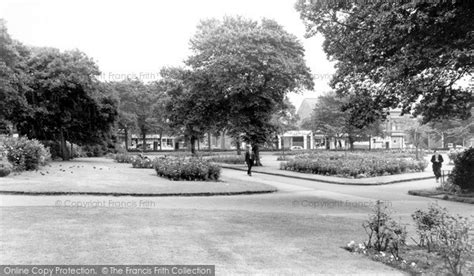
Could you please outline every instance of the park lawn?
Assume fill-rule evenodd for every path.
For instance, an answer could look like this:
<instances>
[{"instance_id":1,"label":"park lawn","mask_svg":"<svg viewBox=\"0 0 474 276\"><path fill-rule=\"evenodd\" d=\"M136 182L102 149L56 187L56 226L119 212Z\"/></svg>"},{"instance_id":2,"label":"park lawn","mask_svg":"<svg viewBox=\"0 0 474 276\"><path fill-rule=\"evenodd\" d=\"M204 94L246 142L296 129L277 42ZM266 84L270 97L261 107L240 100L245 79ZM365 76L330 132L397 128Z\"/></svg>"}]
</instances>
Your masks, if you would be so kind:
<instances>
[{"instance_id":1,"label":"park lawn","mask_svg":"<svg viewBox=\"0 0 474 276\"><path fill-rule=\"evenodd\" d=\"M1 207L0 212L1 217L0 224L0 262L14 264L203 264L216 265L216 275L239 274L273 274L292 275L331 273L343 274L354 273L376 273L386 275L391 274L402 275L399 271L361 256L351 254L342 248L349 240L362 240L364 236L360 220L327 216L241 211L230 210L226 211L198 210L152 209L25 207Z\"/></svg>"},{"instance_id":2,"label":"park lawn","mask_svg":"<svg viewBox=\"0 0 474 276\"><path fill-rule=\"evenodd\" d=\"M235 179L230 179L223 177L221 181L172 181L166 178L158 177L154 169L134 169L131 164L117 163L110 159L102 158L79 158L66 162L53 162L37 171L30 171L15 175L13 174L2 178L0 184L0 191L18 191L38 193L60 192L83 193L120 193L143 194L167 194L214 193L266 192L275 191L274 187L258 183L252 183Z\"/></svg>"}]
</instances>

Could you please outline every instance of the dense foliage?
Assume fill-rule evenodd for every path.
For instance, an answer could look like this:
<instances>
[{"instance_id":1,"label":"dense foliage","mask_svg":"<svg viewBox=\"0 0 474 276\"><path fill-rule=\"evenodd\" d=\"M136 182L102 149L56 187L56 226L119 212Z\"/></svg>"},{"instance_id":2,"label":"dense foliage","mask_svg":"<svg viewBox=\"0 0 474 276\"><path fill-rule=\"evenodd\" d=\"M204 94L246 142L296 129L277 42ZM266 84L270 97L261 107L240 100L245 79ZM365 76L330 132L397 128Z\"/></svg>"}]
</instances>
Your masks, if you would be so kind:
<instances>
[{"instance_id":1,"label":"dense foliage","mask_svg":"<svg viewBox=\"0 0 474 276\"><path fill-rule=\"evenodd\" d=\"M450 181L457 186L462 190L466 190L470 192L474 192L474 148L470 148L459 154L457 156L454 160L454 167L449 177Z\"/></svg>"},{"instance_id":2,"label":"dense foliage","mask_svg":"<svg viewBox=\"0 0 474 276\"><path fill-rule=\"evenodd\" d=\"M369 177L398 174L410 172L417 172L424 171L428 164L425 160L419 161L407 158L399 158L387 156L382 156L378 154L369 152L365 153L359 152L360 153L347 152L343 153L337 152L321 152L314 154L305 154L297 155L294 159L287 162L281 162L281 170L288 170L307 173L326 175L334 175L346 177Z\"/></svg>"},{"instance_id":3,"label":"dense foliage","mask_svg":"<svg viewBox=\"0 0 474 276\"><path fill-rule=\"evenodd\" d=\"M66 145L66 140L78 144L95 144L112 139L112 130L117 115L116 101L105 93L105 85L98 82L97 78L99 71L94 61L83 53L77 50L63 52L53 48L36 48L23 46L9 37L4 22L0 21L0 43L2 47L0 65L1 82L0 91L0 121L8 121L14 124L19 133L28 137L43 140L53 140L58 142L60 146L60 154L63 159L69 159L70 154Z\"/></svg>"},{"instance_id":4,"label":"dense foliage","mask_svg":"<svg viewBox=\"0 0 474 276\"><path fill-rule=\"evenodd\" d=\"M39 168L39 166L44 165L51 159L51 156L48 149L43 146L39 141L34 139L30 140L25 137L21 137L19 138L6 138L2 141L7 152L7 159L13 166L16 171L35 170Z\"/></svg>"},{"instance_id":5,"label":"dense foliage","mask_svg":"<svg viewBox=\"0 0 474 276\"><path fill-rule=\"evenodd\" d=\"M296 7L307 28L307 37L320 33L325 36L324 49L330 59L336 60L336 72L330 84L339 94L350 98L346 106L356 125L363 126L385 116L388 109L400 107L404 113L422 115L425 122L454 117L467 118L471 115L473 96L468 87L458 85L457 81L468 77L472 72L474 61L472 53L474 21L474 1L388 1L298 0Z\"/></svg>"},{"instance_id":6,"label":"dense foliage","mask_svg":"<svg viewBox=\"0 0 474 276\"><path fill-rule=\"evenodd\" d=\"M197 158L182 159L168 158L158 158L153 161L154 167L158 175L164 177L174 180L202 181L211 180L215 181L219 180L221 169L219 166L208 161Z\"/></svg>"},{"instance_id":7,"label":"dense foliage","mask_svg":"<svg viewBox=\"0 0 474 276\"><path fill-rule=\"evenodd\" d=\"M239 17L226 17L222 20L215 19L202 21L191 41L191 49L193 53L186 62L193 70L193 90L197 90L205 101L198 100L195 109L199 111L211 102L211 108L214 118L208 122L212 125L216 118L219 123L223 122L230 135L256 146L263 144L275 129L271 122L272 116L275 112L279 111L283 105L286 94L306 88L311 89L313 84L309 68L305 65L304 54L304 48L294 35L290 34L273 20L263 19L259 22ZM209 111L207 107L202 109L205 122ZM258 147L254 147L256 155L258 160Z\"/></svg>"}]
</instances>

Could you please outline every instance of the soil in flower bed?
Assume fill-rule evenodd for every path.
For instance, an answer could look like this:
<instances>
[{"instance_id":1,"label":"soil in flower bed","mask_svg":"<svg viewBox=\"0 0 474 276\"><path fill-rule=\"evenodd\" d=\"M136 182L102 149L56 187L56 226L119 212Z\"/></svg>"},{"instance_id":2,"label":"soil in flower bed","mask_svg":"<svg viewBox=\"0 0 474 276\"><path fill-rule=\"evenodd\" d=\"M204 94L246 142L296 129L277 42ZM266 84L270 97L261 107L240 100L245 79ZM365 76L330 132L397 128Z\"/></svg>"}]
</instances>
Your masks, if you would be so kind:
<instances>
[{"instance_id":1,"label":"soil in flower bed","mask_svg":"<svg viewBox=\"0 0 474 276\"><path fill-rule=\"evenodd\" d=\"M346 247L344 248L354 254L362 254L375 261L380 262L413 275L450 275L440 254L436 252L429 252L425 249L419 247L415 245L401 247L398 260L389 253L383 252L378 252L374 250L366 250L365 253L361 252L352 252L350 248ZM464 275L474 275L474 261L468 261L462 271Z\"/></svg>"},{"instance_id":2,"label":"soil in flower bed","mask_svg":"<svg viewBox=\"0 0 474 276\"><path fill-rule=\"evenodd\" d=\"M427 189L425 190L410 190L409 189L408 194L417 196L421 196L440 199L444 200L474 204L474 195L473 193L465 194L455 194L448 192L440 190L434 189Z\"/></svg>"}]
</instances>

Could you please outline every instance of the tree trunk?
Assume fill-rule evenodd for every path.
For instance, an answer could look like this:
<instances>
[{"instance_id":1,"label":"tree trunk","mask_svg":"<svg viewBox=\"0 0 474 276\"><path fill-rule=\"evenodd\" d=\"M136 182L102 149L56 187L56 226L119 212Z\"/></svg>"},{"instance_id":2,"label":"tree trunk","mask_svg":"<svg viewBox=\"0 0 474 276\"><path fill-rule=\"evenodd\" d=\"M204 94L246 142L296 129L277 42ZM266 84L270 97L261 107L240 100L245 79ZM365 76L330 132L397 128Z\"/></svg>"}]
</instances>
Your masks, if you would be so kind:
<instances>
[{"instance_id":1,"label":"tree trunk","mask_svg":"<svg viewBox=\"0 0 474 276\"><path fill-rule=\"evenodd\" d=\"M353 152L354 147L353 149L354 140L352 136L348 136L349 144L351 152L352 150Z\"/></svg>"},{"instance_id":2,"label":"tree trunk","mask_svg":"<svg viewBox=\"0 0 474 276\"><path fill-rule=\"evenodd\" d=\"M328 143L330 143L327 137L325 137L325 146L328 151L330 148L330 144Z\"/></svg>"},{"instance_id":3,"label":"tree trunk","mask_svg":"<svg viewBox=\"0 0 474 276\"><path fill-rule=\"evenodd\" d=\"M259 147L258 145L254 145L252 150L253 150L255 158L255 166L262 166L262 164L260 160L259 151Z\"/></svg>"},{"instance_id":4,"label":"tree trunk","mask_svg":"<svg viewBox=\"0 0 474 276\"><path fill-rule=\"evenodd\" d=\"M428 132L427 137L427 142L428 140L427 145L428 149L432 148L431 147L431 141L430 136L431 136Z\"/></svg>"},{"instance_id":5,"label":"tree trunk","mask_svg":"<svg viewBox=\"0 0 474 276\"><path fill-rule=\"evenodd\" d=\"M368 150L370 151L372 146L372 136L369 135L369 146Z\"/></svg>"},{"instance_id":6,"label":"tree trunk","mask_svg":"<svg viewBox=\"0 0 474 276\"><path fill-rule=\"evenodd\" d=\"M163 132L161 129L159 134L160 146L160 151L162 151L162 136Z\"/></svg>"},{"instance_id":7,"label":"tree trunk","mask_svg":"<svg viewBox=\"0 0 474 276\"><path fill-rule=\"evenodd\" d=\"M442 131L441 136L441 148L445 149L443 148L445 148L445 144L444 139L445 141L444 137L444 133Z\"/></svg>"},{"instance_id":8,"label":"tree trunk","mask_svg":"<svg viewBox=\"0 0 474 276\"><path fill-rule=\"evenodd\" d=\"M143 129L142 131L142 151L144 152L146 149L146 133Z\"/></svg>"},{"instance_id":9,"label":"tree trunk","mask_svg":"<svg viewBox=\"0 0 474 276\"><path fill-rule=\"evenodd\" d=\"M281 146L283 159L285 159L285 155L284 144L284 140L282 135L281 140Z\"/></svg>"},{"instance_id":10,"label":"tree trunk","mask_svg":"<svg viewBox=\"0 0 474 276\"><path fill-rule=\"evenodd\" d=\"M190 144L191 152L193 156L196 154L195 143L196 137L193 135L191 135L190 138Z\"/></svg>"},{"instance_id":11,"label":"tree trunk","mask_svg":"<svg viewBox=\"0 0 474 276\"><path fill-rule=\"evenodd\" d=\"M211 131L209 131L208 134L208 151L211 152L212 150L212 145L211 147L212 140Z\"/></svg>"},{"instance_id":12,"label":"tree trunk","mask_svg":"<svg viewBox=\"0 0 474 276\"><path fill-rule=\"evenodd\" d=\"M225 130L223 130L221 136L222 134L221 145L221 149L224 150L225 148Z\"/></svg>"},{"instance_id":13,"label":"tree trunk","mask_svg":"<svg viewBox=\"0 0 474 276\"><path fill-rule=\"evenodd\" d=\"M125 140L125 148L127 152L128 150L128 129L126 128L124 128Z\"/></svg>"},{"instance_id":14,"label":"tree trunk","mask_svg":"<svg viewBox=\"0 0 474 276\"><path fill-rule=\"evenodd\" d=\"M62 159L65 161L69 160L69 155L64 134L64 132L62 129L60 132L60 150Z\"/></svg>"},{"instance_id":15,"label":"tree trunk","mask_svg":"<svg viewBox=\"0 0 474 276\"><path fill-rule=\"evenodd\" d=\"M240 157L241 153L241 143L240 138L239 136L235 138L236 143L237 155L239 155Z\"/></svg>"},{"instance_id":16,"label":"tree trunk","mask_svg":"<svg viewBox=\"0 0 474 276\"><path fill-rule=\"evenodd\" d=\"M417 135L418 136L416 132L415 132L414 136L415 146L415 156L416 160L419 160L418 147L418 139Z\"/></svg>"},{"instance_id":17,"label":"tree trunk","mask_svg":"<svg viewBox=\"0 0 474 276\"><path fill-rule=\"evenodd\" d=\"M70 152L71 159L75 158L74 157L73 143L71 141L70 145L70 149L71 147Z\"/></svg>"}]
</instances>

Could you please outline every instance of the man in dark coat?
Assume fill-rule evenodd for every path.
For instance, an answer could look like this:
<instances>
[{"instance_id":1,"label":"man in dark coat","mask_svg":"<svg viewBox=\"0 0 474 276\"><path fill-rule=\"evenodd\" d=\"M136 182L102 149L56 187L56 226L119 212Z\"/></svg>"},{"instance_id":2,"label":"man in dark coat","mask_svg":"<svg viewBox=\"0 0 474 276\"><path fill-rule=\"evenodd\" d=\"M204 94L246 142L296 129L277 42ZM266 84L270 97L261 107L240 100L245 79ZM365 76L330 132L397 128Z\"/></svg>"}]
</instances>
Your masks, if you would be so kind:
<instances>
[{"instance_id":1,"label":"man in dark coat","mask_svg":"<svg viewBox=\"0 0 474 276\"><path fill-rule=\"evenodd\" d=\"M441 176L441 172L442 162L444 161L442 155L441 155L435 150L433 155L431 159L433 171L436 178L436 182L438 182L438 180Z\"/></svg>"},{"instance_id":2,"label":"man in dark coat","mask_svg":"<svg viewBox=\"0 0 474 276\"><path fill-rule=\"evenodd\" d=\"M250 146L247 146L247 149L245 155L245 161L248 167L247 175L251 176L251 169L254 164L254 154Z\"/></svg>"}]
</instances>

